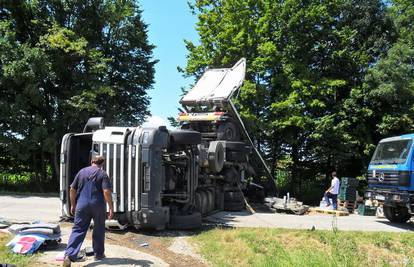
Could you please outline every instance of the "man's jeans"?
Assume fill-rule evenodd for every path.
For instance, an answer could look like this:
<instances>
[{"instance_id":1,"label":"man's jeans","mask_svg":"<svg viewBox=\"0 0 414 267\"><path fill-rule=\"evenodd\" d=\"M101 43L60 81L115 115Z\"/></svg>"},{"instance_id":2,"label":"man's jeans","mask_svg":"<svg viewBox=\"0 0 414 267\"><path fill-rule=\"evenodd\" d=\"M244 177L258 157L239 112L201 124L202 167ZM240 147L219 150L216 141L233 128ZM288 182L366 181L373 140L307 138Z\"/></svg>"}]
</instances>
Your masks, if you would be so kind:
<instances>
[{"instance_id":1,"label":"man's jeans","mask_svg":"<svg viewBox=\"0 0 414 267\"><path fill-rule=\"evenodd\" d=\"M330 198L332 199L333 209L336 210L337 208L337 196L338 196L337 194L333 194L329 192L327 193L325 193L324 196L325 201L329 207L330 202L329 199Z\"/></svg>"}]
</instances>

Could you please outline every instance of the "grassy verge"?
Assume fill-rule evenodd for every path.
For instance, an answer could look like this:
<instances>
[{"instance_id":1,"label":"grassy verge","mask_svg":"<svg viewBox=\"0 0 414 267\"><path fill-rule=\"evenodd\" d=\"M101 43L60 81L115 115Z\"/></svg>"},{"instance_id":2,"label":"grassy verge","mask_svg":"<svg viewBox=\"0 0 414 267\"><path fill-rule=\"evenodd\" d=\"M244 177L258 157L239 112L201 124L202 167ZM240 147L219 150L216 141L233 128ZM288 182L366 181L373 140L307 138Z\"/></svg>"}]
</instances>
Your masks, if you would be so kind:
<instances>
[{"instance_id":1,"label":"grassy verge","mask_svg":"<svg viewBox=\"0 0 414 267\"><path fill-rule=\"evenodd\" d=\"M414 235L410 233L356 232L322 231L275 229L256 229L241 228L237 229L215 229L205 232L193 237L191 241L195 244L199 251L212 266L344 266L414 266Z\"/></svg>"},{"instance_id":2,"label":"grassy verge","mask_svg":"<svg viewBox=\"0 0 414 267\"><path fill-rule=\"evenodd\" d=\"M33 266L35 262L35 255L28 255L26 256L12 253L9 248L5 246L10 239L10 235L1 234L0 232L0 263L6 263L15 265L19 267L29 266Z\"/></svg>"}]
</instances>

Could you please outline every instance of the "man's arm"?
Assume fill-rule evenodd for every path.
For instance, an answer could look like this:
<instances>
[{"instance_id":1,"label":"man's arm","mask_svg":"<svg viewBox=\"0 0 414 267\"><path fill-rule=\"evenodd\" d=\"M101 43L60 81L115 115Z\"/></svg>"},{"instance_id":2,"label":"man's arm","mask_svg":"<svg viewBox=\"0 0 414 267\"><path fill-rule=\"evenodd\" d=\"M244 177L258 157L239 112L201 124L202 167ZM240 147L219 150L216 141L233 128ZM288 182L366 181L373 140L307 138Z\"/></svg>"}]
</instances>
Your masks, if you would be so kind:
<instances>
[{"instance_id":1,"label":"man's arm","mask_svg":"<svg viewBox=\"0 0 414 267\"><path fill-rule=\"evenodd\" d=\"M70 189L70 205L71 203L70 213L73 215L75 215L76 207L76 202L77 190L72 187Z\"/></svg>"},{"instance_id":2,"label":"man's arm","mask_svg":"<svg viewBox=\"0 0 414 267\"><path fill-rule=\"evenodd\" d=\"M331 186L325 191L326 193L330 192L330 189L331 191L334 187L335 186L331 184Z\"/></svg>"},{"instance_id":3,"label":"man's arm","mask_svg":"<svg viewBox=\"0 0 414 267\"><path fill-rule=\"evenodd\" d=\"M108 219L112 219L113 217L113 208L112 191L109 189L104 189L103 191L105 200L108 204L109 208L109 212Z\"/></svg>"}]
</instances>

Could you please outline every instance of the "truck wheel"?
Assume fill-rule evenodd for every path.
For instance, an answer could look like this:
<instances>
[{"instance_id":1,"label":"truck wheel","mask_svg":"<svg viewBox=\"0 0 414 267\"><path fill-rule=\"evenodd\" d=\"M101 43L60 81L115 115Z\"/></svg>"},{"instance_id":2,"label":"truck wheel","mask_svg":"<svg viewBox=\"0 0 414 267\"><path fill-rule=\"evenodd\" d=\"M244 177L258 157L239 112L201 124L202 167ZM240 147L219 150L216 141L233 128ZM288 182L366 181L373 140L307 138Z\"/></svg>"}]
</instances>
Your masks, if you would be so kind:
<instances>
[{"instance_id":1,"label":"truck wheel","mask_svg":"<svg viewBox=\"0 0 414 267\"><path fill-rule=\"evenodd\" d=\"M177 130L173 131L169 131L171 144L176 145L197 145L201 143L201 133L199 132L194 131L190 130Z\"/></svg>"},{"instance_id":2,"label":"truck wheel","mask_svg":"<svg viewBox=\"0 0 414 267\"><path fill-rule=\"evenodd\" d=\"M194 212L194 213L187 215L171 215L170 218L169 229L180 230L188 230L200 228L202 224L201 215L202 214L198 212Z\"/></svg>"},{"instance_id":3,"label":"truck wheel","mask_svg":"<svg viewBox=\"0 0 414 267\"><path fill-rule=\"evenodd\" d=\"M200 192L201 198L201 214L205 214L209 212L208 194L208 193L204 190Z\"/></svg>"},{"instance_id":4,"label":"truck wheel","mask_svg":"<svg viewBox=\"0 0 414 267\"><path fill-rule=\"evenodd\" d=\"M210 189L207 189L208 200L208 204L209 210L210 212L214 210L215 209L215 205L214 190Z\"/></svg>"},{"instance_id":5,"label":"truck wheel","mask_svg":"<svg viewBox=\"0 0 414 267\"><path fill-rule=\"evenodd\" d=\"M201 192L197 192L195 196L195 205L197 210L201 213L202 211L202 197L200 193Z\"/></svg>"},{"instance_id":6,"label":"truck wheel","mask_svg":"<svg viewBox=\"0 0 414 267\"><path fill-rule=\"evenodd\" d=\"M218 141L213 141L212 143L211 141L208 150L208 157L209 169L214 172L220 172L222 169L224 165L224 149L222 144Z\"/></svg>"},{"instance_id":7,"label":"truck wheel","mask_svg":"<svg viewBox=\"0 0 414 267\"><path fill-rule=\"evenodd\" d=\"M224 122L224 123L219 125L217 129L217 140L237 141L240 140L240 134L236 126L233 122L229 121L228 122Z\"/></svg>"},{"instance_id":8,"label":"truck wheel","mask_svg":"<svg viewBox=\"0 0 414 267\"><path fill-rule=\"evenodd\" d=\"M243 194L239 191L228 191L224 193L224 199L225 203L228 202L240 202L244 201L243 196Z\"/></svg>"},{"instance_id":9,"label":"truck wheel","mask_svg":"<svg viewBox=\"0 0 414 267\"><path fill-rule=\"evenodd\" d=\"M226 143L225 141L226 153L227 153L231 151L242 152L248 153L250 149L244 142L239 142L227 141Z\"/></svg>"},{"instance_id":10,"label":"truck wheel","mask_svg":"<svg viewBox=\"0 0 414 267\"><path fill-rule=\"evenodd\" d=\"M412 216L408 213L408 209L404 207L396 207L388 206L384 205L383 208L384 214L387 219L391 222L398 223L404 223L408 221L411 217Z\"/></svg>"},{"instance_id":11,"label":"truck wheel","mask_svg":"<svg viewBox=\"0 0 414 267\"><path fill-rule=\"evenodd\" d=\"M227 161L240 162L246 162L247 160L247 158L245 154L240 152L232 151L228 151L230 152L226 152L226 159Z\"/></svg>"},{"instance_id":12,"label":"truck wheel","mask_svg":"<svg viewBox=\"0 0 414 267\"><path fill-rule=\"evenodd\" d=\"M238 202L225 202L224 205L224 210L229 211L240 211L245 209L245 205L244 201L240 201Z\"/></svg>"}]
</instances>

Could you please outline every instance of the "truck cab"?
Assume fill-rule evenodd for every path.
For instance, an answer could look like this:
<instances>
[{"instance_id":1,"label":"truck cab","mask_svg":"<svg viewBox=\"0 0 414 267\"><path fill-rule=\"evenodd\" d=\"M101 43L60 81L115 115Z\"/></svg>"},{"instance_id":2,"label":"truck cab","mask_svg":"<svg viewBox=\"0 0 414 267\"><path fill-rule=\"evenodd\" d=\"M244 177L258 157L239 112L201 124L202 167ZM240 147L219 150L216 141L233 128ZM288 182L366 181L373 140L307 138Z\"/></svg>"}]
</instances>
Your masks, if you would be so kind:
<instances>
[{"instance_id":1,"label":"truck cab","mask_svg":"<svg viewBox=\"0 0 414 267\"><path fill-rule=\"evenodd\" d=\"M387 219L392 222L397 222L401 223L406 222L411 218L414 210L413 204L414 200L414 172L412 171L414 167L413 144L414 134L403 135L382 139L377 146L369 165L367 175L368 185L368 189L365 194L366 198L374 199L383 204L384 214Z\"/></svg>"}]
</instances>

